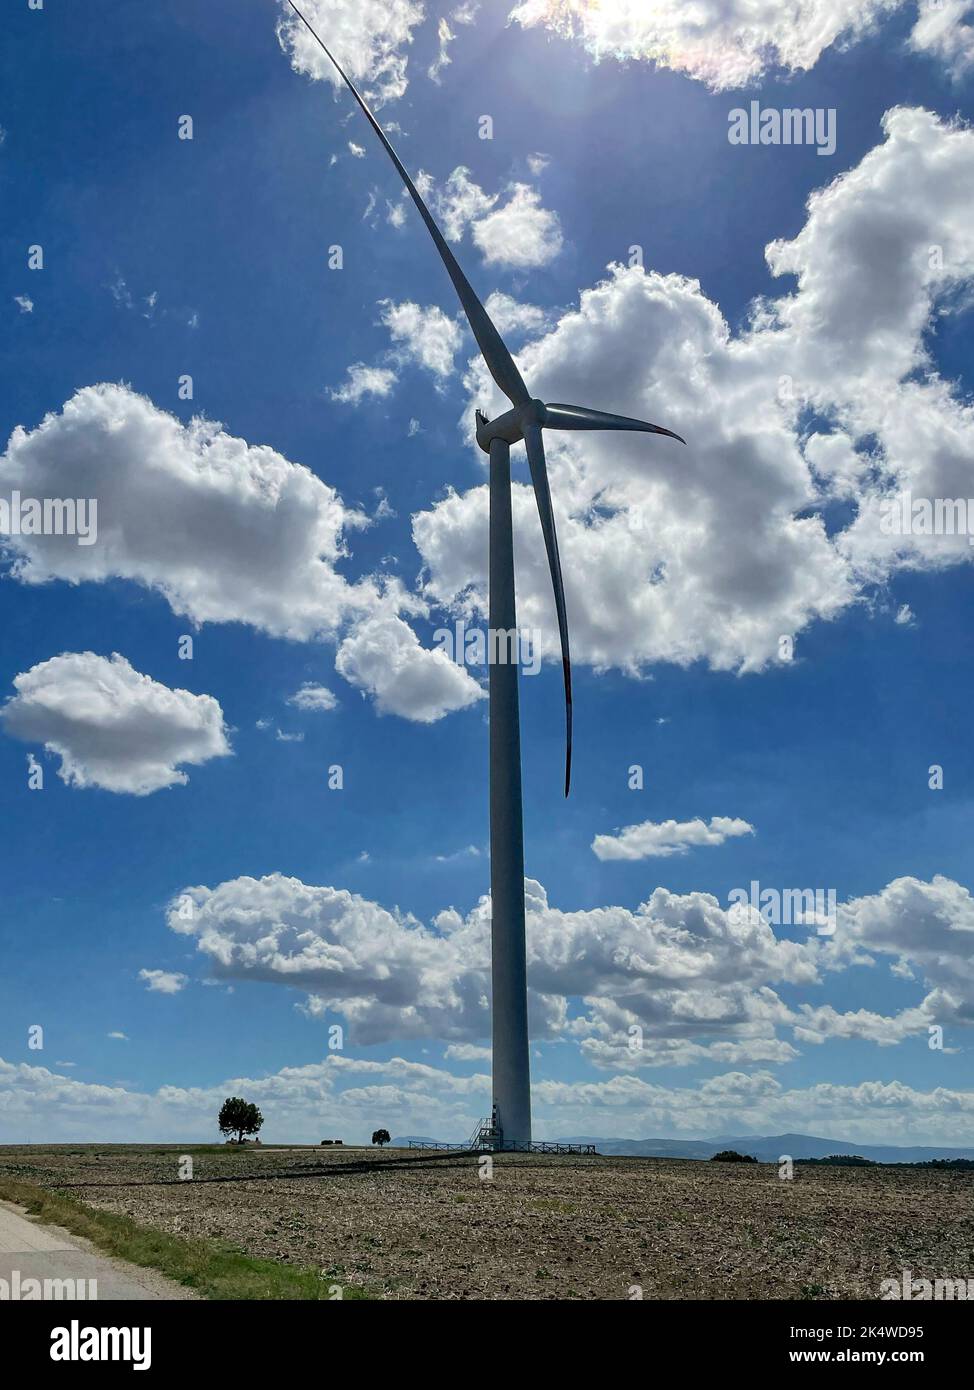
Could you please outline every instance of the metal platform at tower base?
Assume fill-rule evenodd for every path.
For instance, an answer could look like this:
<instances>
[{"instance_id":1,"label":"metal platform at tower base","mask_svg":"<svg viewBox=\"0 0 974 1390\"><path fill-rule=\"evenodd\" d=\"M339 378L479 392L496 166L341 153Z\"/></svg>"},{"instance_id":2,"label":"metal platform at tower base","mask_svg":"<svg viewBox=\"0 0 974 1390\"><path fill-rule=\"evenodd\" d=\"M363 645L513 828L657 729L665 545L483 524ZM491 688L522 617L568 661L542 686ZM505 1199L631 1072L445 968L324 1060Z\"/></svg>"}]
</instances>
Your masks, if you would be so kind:
<instances>
[{"instance_id":1,"label":"metal platform at tower base","mask_svg":"<svg viewBox=\"0 0 974 1390\"><path fill-rule=\"evenodd\" d=\"M407 1145L411 1149L421 1149L476 1154L487 1154L497 1152L516 1152L573 1155L598 1155L595 1145L572 1144L541 1141L527 1143L503 1142L481 1145L461 1144L455 1145L417 1140L410 1140Z\"/></svg>"},{"instance_id":2,"label":"metal platform at tower base","mask_svg":"<svg viewBox=\"0 0 974 1390\"><path fill-rule=\"evenodd\" d=\"M597 1155L597 1148L591 1144L576 1144L547 1141L518 1142L505 1140L495 1112L490 1118L478 1122L469 1140L464 1144L454 1145L438 1143L427 1143L417 1140L409 1140L409 1147L473 1153L515 1152L572 1155Z\"/></svg>"},{"instance_id":3,"label":"metal platform at tower base","mask_svg":"<svg viewBox=\"0 0 974 1390\"><path fill-rule=\"evenodd\" d=\"M597 1150L594 1145L576 1144L542 1141L535 1141L528 1143L506 1142L499 1142L492 1151L507 1152L520 1152L554 1154L597 1155Z\"/></svg>"}]
</instances>

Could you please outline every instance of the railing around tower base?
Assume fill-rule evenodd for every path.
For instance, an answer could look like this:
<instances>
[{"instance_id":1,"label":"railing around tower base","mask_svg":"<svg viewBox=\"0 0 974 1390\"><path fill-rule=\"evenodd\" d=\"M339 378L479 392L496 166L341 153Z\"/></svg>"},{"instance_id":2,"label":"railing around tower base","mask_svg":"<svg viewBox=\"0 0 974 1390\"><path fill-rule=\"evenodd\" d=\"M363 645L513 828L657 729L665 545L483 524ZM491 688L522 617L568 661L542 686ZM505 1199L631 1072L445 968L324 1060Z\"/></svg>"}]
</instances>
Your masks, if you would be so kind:
<instances>
[{"instance_id":1,"label":"railing around tower base","mask_svg":"<svg viewBox=\"0 0 974 1390\"><path fill-rule=\"evenodd\" d=\"M565 1155L597 1155L596 1145L563 1143L552 1141L539 1141L524 1143L504 1140L500 1129L485 1121L478 1124L470 1138L465 1144L451 1144L410 1140L407 1145L411 1149L447 1150L471 1153L516 1152Z\"/></svg>"}]
</instances>

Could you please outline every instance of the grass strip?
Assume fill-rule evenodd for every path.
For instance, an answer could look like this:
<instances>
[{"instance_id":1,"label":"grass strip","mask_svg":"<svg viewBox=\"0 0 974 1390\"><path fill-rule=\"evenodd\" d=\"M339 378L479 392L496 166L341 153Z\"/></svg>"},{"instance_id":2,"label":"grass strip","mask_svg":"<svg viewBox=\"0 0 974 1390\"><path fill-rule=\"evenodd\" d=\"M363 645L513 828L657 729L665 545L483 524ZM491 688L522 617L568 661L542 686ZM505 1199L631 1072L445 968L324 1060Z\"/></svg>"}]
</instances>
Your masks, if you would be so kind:
<instances>
[{"instance_id":1,"label":"grass strip","mask_svg":"<svg viewBox=\"0 0 974 1390\"><path fill-rule=\"evenodd\" d=\"M27 1182L0 1178L0 1199L18 1204L46 1224L55 1224L90 1241L102 1252L154 1270L212 1300L275 1300L332 1301L338 1280L323 1277L316 1269L294 1267L270 1260L250 1257L218 1241L175 1236L137 1223L131 1217L102 1211L67 1196ZM361 1286L341 1285L343 1299L365 1299L370 1295Z\"/></svg>"}]
</instances>

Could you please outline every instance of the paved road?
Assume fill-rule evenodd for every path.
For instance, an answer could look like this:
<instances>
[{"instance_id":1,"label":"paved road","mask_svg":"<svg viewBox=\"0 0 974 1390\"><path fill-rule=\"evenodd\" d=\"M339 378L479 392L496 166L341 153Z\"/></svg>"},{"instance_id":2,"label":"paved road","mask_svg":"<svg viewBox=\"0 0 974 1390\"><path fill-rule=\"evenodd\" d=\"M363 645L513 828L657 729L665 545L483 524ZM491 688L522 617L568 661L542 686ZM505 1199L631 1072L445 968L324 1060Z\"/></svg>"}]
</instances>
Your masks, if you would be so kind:
<instances>
[{"instance_id":1,"label":"paved road","mask_svg":"<svg viewBox=\"0 0 974 1390\"><path fill-rule=\"evenodd\" d=\"M42 1225L26 1217L22 1208L0 1201L0 1280L6 1281L6 1290L0 1285L0 1296L13 1297L36 1296L31 1285L24 1289L25 1280L73 1280L76 1284L48 1290L47 1297L82 1297L99 1301L175 1299L193 1298L193 1294L183 1287L170 1282L156 1272L131 1265L98 1252L88 1242L57 1227Z\"/></svg>"}]
</instances>

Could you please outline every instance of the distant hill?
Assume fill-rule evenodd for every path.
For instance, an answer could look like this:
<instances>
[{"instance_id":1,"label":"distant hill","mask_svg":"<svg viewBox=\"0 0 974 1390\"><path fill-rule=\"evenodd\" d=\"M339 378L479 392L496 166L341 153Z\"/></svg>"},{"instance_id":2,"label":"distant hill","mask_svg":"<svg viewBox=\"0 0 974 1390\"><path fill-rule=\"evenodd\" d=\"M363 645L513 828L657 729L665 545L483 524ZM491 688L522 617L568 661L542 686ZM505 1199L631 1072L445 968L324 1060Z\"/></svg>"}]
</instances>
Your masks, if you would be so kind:
<instances>
[{"instance_id":1,"label":"distant hill","mask_svg":"<svg viewBox=\"0 0 974 1390\"><path fill-rule=\"evenodd\" d=\"M712 1140L664 1139L652 1138L637 1140L581 1135L559 1136L559 1142L594 1145L600 1153L611 1156L630 1156L708 1160L715 1153L728 1148L753 1156L761 1162L776 1162L785 1154L795 1159L806 1158L822 1158L837 1154L856 1154L880 1163L914 1163L935 1159L974 1158L974 1147L872 1145L794 1133L772 1136L720 1136ZM406 1136L392 1139L392 1145L406 1147L410 1141L426 1143L440 1142L425 1136Z\"/></svg>"},{"instance_id":2,"label":"distant hill","mask_svg":"<svg viewBox=\"0 0 974 1390\"><path fill-rule=\"evenodd\" d=\"M795 1158L819 1158L837 1154L856 1154L880 1163L907 1163L928 1161L933 1159L974 1158L974 1147L871 1145L798 1134L785 1134L776 1136L738 1136L720 1140L722 1144L750 1153L762 1161L775 1162L783 1153Z\"/></svg>"}]
</instances>

